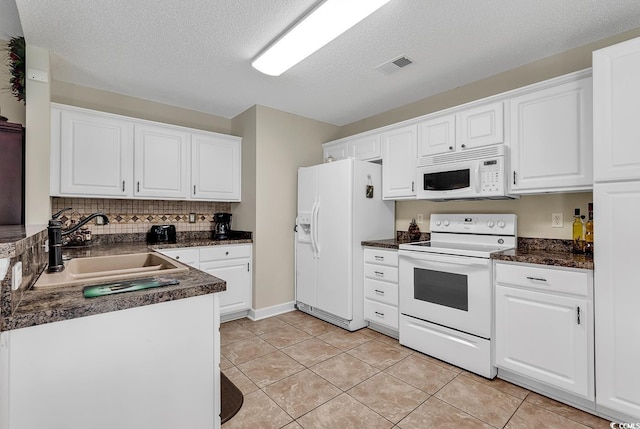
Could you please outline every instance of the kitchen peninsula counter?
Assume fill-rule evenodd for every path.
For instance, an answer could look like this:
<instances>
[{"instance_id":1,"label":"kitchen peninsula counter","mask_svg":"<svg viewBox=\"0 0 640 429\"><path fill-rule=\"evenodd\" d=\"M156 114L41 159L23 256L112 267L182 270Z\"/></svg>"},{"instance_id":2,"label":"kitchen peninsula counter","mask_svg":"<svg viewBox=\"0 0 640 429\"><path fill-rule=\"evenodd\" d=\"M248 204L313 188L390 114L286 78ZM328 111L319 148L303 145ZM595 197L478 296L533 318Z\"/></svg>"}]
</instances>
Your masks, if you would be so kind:
<instances>
[{"instance_id":1,"label":"kitchen peninsula counter","mask_svg":"<svg viewBox=\"0 0 640 429\"><path fill-rule=\"evenodd\" d=\"M2 285L4 297L13 302L3 302L3 313L0 319L0 331L10 330L121 310L219 292L226 290L226 283L221 279L188 266L188 272L173 275L180 284L85 299L82 292L83 285L64 287L55 287L43 289L33 289L32 285L38 276L33 274L24 280L22 290L10 292L10 282L4 281ZM62 248L64 257L77 258L122 254L143 253L159 249L252 243L251 232L231 240L214 240L196 235L182 239L175 243L148 244L142 241L121 242L122 237L114 234L110 237L102 236L95 236L95 242L104 244ZM4 248L9 257L13 256L13 249L22 245L20 239L13 243L5 241ZM23 260L23 267L29 262Z\"/></svg>"}]
</instances>

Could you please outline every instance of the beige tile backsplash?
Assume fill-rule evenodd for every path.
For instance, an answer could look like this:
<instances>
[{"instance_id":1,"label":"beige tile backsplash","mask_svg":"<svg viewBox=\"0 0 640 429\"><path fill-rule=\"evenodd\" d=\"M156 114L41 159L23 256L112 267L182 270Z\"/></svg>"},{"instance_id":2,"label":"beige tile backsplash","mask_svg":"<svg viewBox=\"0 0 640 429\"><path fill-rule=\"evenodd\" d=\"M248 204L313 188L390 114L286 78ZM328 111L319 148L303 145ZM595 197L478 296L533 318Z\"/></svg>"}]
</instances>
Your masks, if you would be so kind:
<instances>
[{"instance_id":1,"label":"beige tile backsplash","mask_svg":"<svg viewBox=\"0 0 640 429\"><path fill-rule=\"evenodd\" d=\"M94 212L102 212L109 218L110 223L104 226L95 224L95 221L91 221L86 224L93 234L146 233L152 225L161 224L174 224L177 231L210 231L213 227L213 214L219 212L230 212L231 208L229 202L145 200L103 199L77 198L63 198L53 197L52 202L52 211L55 213L67 207L73 208L60 216L67 227ZM189 223L189 213L196 213L196 223Z\"/></svg>"}]
</instances>

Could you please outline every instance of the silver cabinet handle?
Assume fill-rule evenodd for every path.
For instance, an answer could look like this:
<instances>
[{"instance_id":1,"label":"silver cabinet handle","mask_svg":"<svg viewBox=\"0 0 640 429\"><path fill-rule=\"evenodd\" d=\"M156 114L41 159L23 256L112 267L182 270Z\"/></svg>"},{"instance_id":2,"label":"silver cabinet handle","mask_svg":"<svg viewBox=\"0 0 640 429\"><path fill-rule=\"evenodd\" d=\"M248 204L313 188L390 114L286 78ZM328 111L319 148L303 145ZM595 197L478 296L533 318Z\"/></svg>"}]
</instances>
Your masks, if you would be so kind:
<instances>
[{"instance_id":1,"label":"silver cabinet handle","mask_svg":"<svg viewBox=\"0 0 640 429\"><path fill-rule=\"evenodd\" d=\"M375 314L380 317L384 318L384 313L383 313L376 311L375 310Z\"/></svg>"},{"instance_id":2,"label":"silver cabinet handle","mask_svg":"<svg viewBox=\"0 0 640 429\"><path fill-rule=\"evenodd\" d=\"M125 182L123 179L122 184L122 192L125 192Z\"/></svg>"},{"instance_id":3,"label":"silver cabinet handle","mask_svg":"<svg viewBox=\"0 0 640 429\"><path fill-rule=\"evenodd\" d=\"M248 261L247 266L247 272L250 272L250 264Z\"/></svg>"},{"instance_id":4,"label":"silver cabinet handle","mask_svg":"<svg viewBox=\"0 0 640 429\"><path fill-rule=\"evenodd\" d=\"M378 294L383 295L385 294L385 292L381 290L374 290L374 292Z\"/></svg>"},{"instance_id":5,"label":"silver cabinet handle","mask_svg":"<svg viewBox=\"0 0 640 429\"><path fill-rule=\"evenodd\" d=\"M547 280L543 278L542 278L527 276L526 278L530 280L536 281L547 282Z\"/></svg>"},{"instance_id":6,"label":"silver cabinet handle","mask_svg":"<svg viewBox=\"0 0 640 429\"><path fill-rule=\"evenodd\" d=\"M138 180L137 185L137 192L140 192L140 183Z\"/></svg>"},{"instance_id":7,"label":"silver cabinet handle","mask_svg":"<svg viewBox=\"0 0 640 429\"><path fill-rule=\"evenodd\" d=\"M375 275L380 277L384 277L384 273L379 271L374 271L374 273Z\"/></svg>"},{"instance_id":8,"label":"silver cabinet handle","mask_svg":"<svg viewBox=\"0 0 640 429\"><path fill-rule=\"evenodd\" d=\"M513 183L515 186L516 182L516 171L514 171L513 174Z\"/></svg>"},{"instance_id":9,"label":"silver cabinet handle","mask_svg":"<svg viewBox=\"0 0 640 429\"><path fill-rule=\"evenodd\" d=\"M412 181L412 192L415 192L415 183L416 182Z\"/></svg>"},{"instance_id":10,"label":"silver cabinet handle","mask_svg":"<svg viewBox=\"0 0 640 429\"><path fill-rule=\"evenodd\" d=\"M384 257L382 256L374 256L374 259L378 261L384 261Z\"/></svg>"},{"instance_id":11,"label":"silver cabinet handle","mask_svg":"<svg viewBox=\"0 0 640 429\"><path fill-rule=\"evenodd\" d=\"M581 323L581 312L580 307L577 307L577 324L580 325Z\"/></svg>"},{"instance_id":12,"label":"silver cabinet handle","mask_svg":"<svg viewBox=\"0 0 640 429\"><path fill-rule=\"evenodd\" d=\"M196 192L196 185L194 185L193 188L193 193L195 196Z\"/></svg>"}]
</instances>

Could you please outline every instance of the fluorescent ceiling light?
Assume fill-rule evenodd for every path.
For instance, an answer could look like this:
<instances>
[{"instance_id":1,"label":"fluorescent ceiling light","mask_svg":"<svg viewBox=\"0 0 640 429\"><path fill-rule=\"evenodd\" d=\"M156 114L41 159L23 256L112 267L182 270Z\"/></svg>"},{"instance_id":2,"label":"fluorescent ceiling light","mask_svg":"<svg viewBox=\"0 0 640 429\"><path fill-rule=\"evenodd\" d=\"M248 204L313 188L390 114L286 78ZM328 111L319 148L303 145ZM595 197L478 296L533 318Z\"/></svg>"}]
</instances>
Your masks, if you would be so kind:
<instances>
[{"instance_id":1,"label":"fluorescent ceiling light","mask_svg":"<svg viewBox=\"0 0 640 429\"><path fill-rule=\"evenodd\" d=\"M253 61L252 66L263 73L274 76L279 75L331 41L391 0L326 0L316 8L301 21L263 52L257 59Z\"/></svg>"}]
</instances>

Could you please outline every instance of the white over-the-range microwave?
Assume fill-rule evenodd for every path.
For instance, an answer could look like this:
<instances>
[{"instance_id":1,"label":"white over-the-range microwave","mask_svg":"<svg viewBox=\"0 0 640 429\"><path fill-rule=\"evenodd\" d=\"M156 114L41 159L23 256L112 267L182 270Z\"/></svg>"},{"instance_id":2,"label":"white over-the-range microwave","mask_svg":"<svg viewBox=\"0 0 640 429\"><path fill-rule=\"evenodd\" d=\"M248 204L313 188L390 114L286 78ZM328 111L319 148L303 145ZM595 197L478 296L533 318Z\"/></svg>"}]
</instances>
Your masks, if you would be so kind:
<instances>
[{"instance_id":1,"label":"white over-the-range microwave","mask_svg":"<svg viewBox=\"0 0 640 429\"><path fill-rule=\"evenodd\" d=\"M433 200L440 201L462 199L511 199L519 197L508 193L508 167L505 154L508 149L505 145L499 144L460 152L440 154L422 158L418 161L417 174L417 199Z\"/></svg>"}]
</instances>

